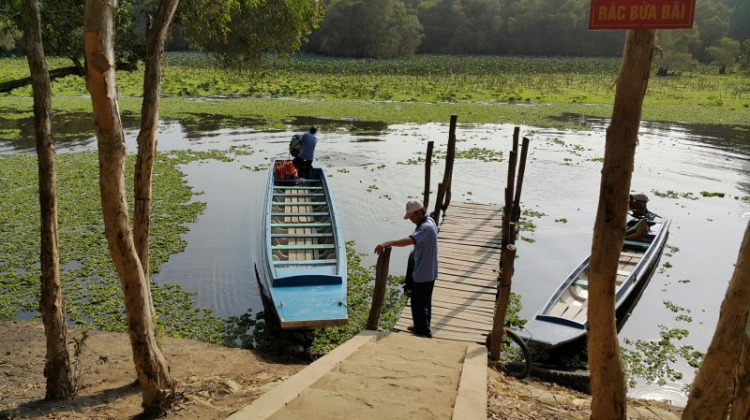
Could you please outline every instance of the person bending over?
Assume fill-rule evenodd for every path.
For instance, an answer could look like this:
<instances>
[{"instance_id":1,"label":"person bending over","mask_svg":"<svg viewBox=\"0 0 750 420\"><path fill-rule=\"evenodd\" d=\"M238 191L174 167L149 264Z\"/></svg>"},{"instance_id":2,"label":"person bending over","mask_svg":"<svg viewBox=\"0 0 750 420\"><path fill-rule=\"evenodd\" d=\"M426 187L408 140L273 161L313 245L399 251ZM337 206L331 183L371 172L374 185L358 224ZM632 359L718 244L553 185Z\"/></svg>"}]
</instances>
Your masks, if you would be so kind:
<instances>
[{"instance_id":1,"label":"person bending over","mask_svg":"<svg viewBox=\"0 0 750 420\"><path fill-rule=\"evenodd\" d=\"M413 283L411 295L411 303L413 324L407 329L417 335L428 337L432 337L431 326L431 298L438 272L438 252L437 235L438 229L435 222L426 212L421 202L413 200L406 203L406 213L404 217L416 225L414 232L406 238L392 241L387 241L377 245L374 252L379 255L388 247L399 247L414 246L414 254Z\"/></svg>"},{"instance_id":2,"label":"person bending over","mask_svg":"<svg viewBox=\"0 0 750 420\"><path fill-rule=\"evenodd\" d=\"M309 131L301 136L300 141L300 153L294 158L293 162L298 172L300 178L309 178L311 173L312 165L315 149L317 142L317 137L314 135L318 132L317 127L312 126Z\"/></svg>"}]
</instances>

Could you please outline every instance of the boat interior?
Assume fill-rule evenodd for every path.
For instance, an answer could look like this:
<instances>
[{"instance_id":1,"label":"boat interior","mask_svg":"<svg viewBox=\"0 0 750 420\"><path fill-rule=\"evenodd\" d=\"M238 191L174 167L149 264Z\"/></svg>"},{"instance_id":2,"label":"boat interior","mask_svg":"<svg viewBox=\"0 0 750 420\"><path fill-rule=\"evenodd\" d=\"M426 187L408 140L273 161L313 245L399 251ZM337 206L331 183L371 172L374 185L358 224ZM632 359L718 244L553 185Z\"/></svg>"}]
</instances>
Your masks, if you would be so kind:
<instances>
[{"instance_id":1,"label":"boat interior","mask_svg":"<svg viewBox=\"0 0 750 420\"><path fill-rule=\"evenodd\" d=\"M587 321L588 299L588 261L583 268L579 271L573 280L569 282L567 287L558 297L556 301L549 309L547 315L566 319L584 325ZM623 248L620 255L616 280L616 292L622 287L643 257L655 235L650 233L645 222L633 224L628 230Z\"/></svg>"},{"instance_id":2,"label":"boat interior","mask_svg":"<svg viewBox=\"0 0 750 420\"><path fill-rule=\"evenodd\" d=\"M330 212L321 180L312 178L297 181L283 180L274 180L273 201L271 205L271 242L273 262L274 266L308 266L336 264L336 249L335 239Z\"/></svg>"}]
</instances>

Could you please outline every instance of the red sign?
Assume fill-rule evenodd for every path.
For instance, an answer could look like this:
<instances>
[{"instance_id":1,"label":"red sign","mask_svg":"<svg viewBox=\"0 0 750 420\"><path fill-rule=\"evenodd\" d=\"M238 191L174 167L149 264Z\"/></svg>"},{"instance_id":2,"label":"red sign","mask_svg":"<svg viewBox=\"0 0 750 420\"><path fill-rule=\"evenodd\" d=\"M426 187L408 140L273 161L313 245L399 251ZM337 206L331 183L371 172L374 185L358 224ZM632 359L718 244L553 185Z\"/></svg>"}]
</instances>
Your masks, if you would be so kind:
<instances>
[{"instance_id":1,"label":"red sign","mask_svg":"<svg viewBox=\"0 0 750 420\"><path fill-rule=\"evenodd\" d=\"M695 7L695 0L591 0L591 9L589 29L594 30L619 29L688 29L693 27L693 23Z\"/></svg>"}]
</instances>

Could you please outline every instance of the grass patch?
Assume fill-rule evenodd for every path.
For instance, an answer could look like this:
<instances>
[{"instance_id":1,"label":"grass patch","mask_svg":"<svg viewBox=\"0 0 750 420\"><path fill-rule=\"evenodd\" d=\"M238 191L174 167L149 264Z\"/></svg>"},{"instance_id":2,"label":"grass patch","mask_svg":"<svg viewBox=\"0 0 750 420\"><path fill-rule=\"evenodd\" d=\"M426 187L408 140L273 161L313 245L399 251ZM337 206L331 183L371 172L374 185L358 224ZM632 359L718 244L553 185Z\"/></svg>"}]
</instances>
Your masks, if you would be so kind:
<instances>
[{"instance_id":1,"label":"grass patch","mask_svg":"<svg viewBox=\"0 0 750 420\"><path fill-rule=\"evenodd\" d=\"M393 60L359 60L301 56L285 59L268 57L253 71L230 71L211 66L211 60L200 54L169 53L161 91L165 95L161 116L188 120L201 118L201 114L220 115L235 121L239 120L277 127L298 116L357 119L390 123L448 122L451 114L458 114L462 123L511 123L543 127L576 128L579 124L560 117L567 114L609 118L614 97L614 85L620 60L609 58L481 57L422 56ZM750 100L747 76L700 73L683 73L679 76L664 78L652 77L643 110L643 119L649 121L684 122L747 126L747 106ZM53 83L53 105L56 111L91 111L83 78L71 76ZM118 72L117 80L122 110L139 113L143 74L141 70L132 73ZM30 108L31 87L26 87L0 97L0 108ZM25 59L1 59L0 77L8 80L29 75ZM68 64L63 60L51 59L50 68ZM17 103L20 98L27 98L29 104Z\"/></svg>"}]
</instances>

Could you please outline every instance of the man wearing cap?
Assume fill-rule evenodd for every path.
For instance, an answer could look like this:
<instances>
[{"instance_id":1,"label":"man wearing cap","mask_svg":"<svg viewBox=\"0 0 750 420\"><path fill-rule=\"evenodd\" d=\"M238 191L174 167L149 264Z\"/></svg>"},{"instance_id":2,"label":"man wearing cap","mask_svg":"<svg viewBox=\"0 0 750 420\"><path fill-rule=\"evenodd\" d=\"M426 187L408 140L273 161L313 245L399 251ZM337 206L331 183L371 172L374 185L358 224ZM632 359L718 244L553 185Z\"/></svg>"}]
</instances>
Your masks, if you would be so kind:
<instances>
[{"instance_id":1,"label":"man wearing cap","mask_svg":"<svg viewBox=\"0 0 750 420\"><path fill-rule=\"evenodd\" d=\"M409 237L392 241L387 241L377 245L375 249L375 254L381 254L386 247L402 247L414 245L414 264L413 275L414 283L412 287L411 302L413 325L407 328L415 334L428 337L432 336L430 327L431 315L431 301L434 285L438 272L438 253L437 234L438 230L435 221L427 214L420 201L413 200L406 203L406 213L403 219L408 219L416 225L416 229Z\"/></svg>"},{"instance_id":2,"label":"man wearing cap","mask_svg":"<svg viewBox=\"0 0 750 420\"><path fill-rule=\"evenodd\" d=\"M300 148L299 154L294 158L293 163L296 168L301 178L309 178L312 167L312 162L314 159L314 153L317 142L317 138L315 135L317 131L317 126L312 126L309 131L301 136L299 144Z\"/></svg>"}]
</instances>

